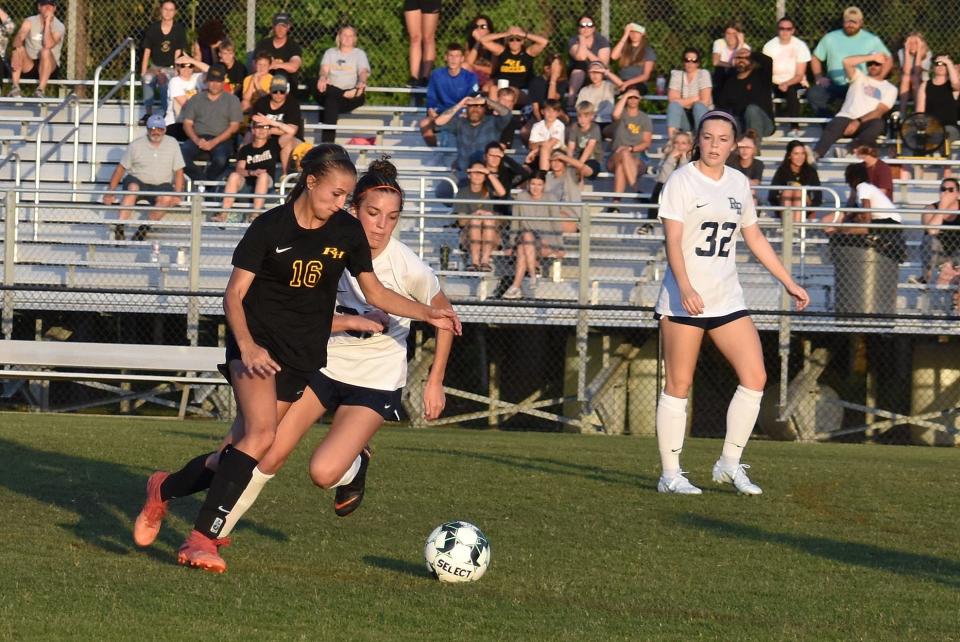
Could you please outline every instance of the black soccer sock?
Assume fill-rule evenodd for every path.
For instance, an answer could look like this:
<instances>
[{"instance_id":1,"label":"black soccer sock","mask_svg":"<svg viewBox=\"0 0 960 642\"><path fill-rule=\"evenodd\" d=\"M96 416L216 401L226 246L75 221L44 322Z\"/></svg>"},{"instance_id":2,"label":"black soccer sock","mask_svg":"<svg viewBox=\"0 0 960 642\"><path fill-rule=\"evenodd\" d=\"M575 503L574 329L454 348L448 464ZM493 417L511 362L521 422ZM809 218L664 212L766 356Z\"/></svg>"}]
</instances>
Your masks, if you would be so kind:
<instances>
[{"instance_id":1,"label":"black soccer sock","mask_svg":"<svg viewBox=\"0 0 960 642\"><path fill-rule=\"evenodd\" d=\"M227 516L251 480L253 470L258 462L253 458L228 444L221 455L218 470L214 476L205 501L199 512L194 528L211 539L216 538L223 527Z\"/></svg>"},{"instance_id":2,"label":"black soccer sock","mask_svg":"<svg viewBox=\"0 0 960 642\"><path fill-rule=\"evenodd\" d=\"M170 474L160 487L160 493L162 501L187 496L209 488L214 475L214 471L206 467L206 460L215 453L211 452L199 456L191 460L179 470Z\"/></svg>"}]
</instances>

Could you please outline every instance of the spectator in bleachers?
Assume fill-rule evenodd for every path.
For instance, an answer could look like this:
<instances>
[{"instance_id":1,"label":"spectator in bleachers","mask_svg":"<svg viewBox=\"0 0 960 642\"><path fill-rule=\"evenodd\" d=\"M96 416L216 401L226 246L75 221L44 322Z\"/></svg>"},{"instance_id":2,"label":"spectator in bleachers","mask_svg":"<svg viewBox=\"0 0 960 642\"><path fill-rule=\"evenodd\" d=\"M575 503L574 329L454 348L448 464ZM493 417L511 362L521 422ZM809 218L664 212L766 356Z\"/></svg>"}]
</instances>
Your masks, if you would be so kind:
<instances>
[{"instance_id":1,"label":"spectator in bleachers","mask_svg":"<svg viewBox=\"0 0 960 642\"><path fill-rule=\"evenodd\" d=\"M691 131L698 126L701 118L713 106L712 81L710 73L700 67L701 59L699 51L695 48L687 48L683 50L682 69L671 71L668 87L668 98L667 117L668 135L672 137L673 133L678 130Z\"/></svg>"},{"instance_id":2,"label":"spectator in bleachers","mask_svg":"<svg viewBox=\"0 0 960 642\"><path fill-rule=\"evenodd\" d=\"M728 23L724 29L723 36L715 40L712 45L712 64L715 69L719 70L734 67L734 59L738 51L742 49L750 50L752 48L746 43L743 25L739 20L735 20Z\"/></svg>"},{"instance_id":3,"label":"spectator in bleachers","mask_svg":"<svg viewBox=\"0 0 960 642\"><path fill-rule=\"evenodd\" d=\"M558 150L551 155L550 171L546 174L545 185L545 193L549 200L570 203L582 203L578 168L575 166L576 160ZM576 221L580 215L579 208L561 206L560 213L562 217L570 219L561 223L561 228L564 233L573 233L577 231L577 225Z\"/></svg>"},{"instance_id":4,"label":"spectator in bleachers","mask_svg":"<svg viewBox=\"0 0 960 642\"><path fill-rule=\"evenodd\" d=\"M662 160L655 180L655 184L650 197L650 203L658 203L663 186L674 171L691 160L693 148L693 133L677 129L662 150ZM647 218L657 218L656 211L647 209Z\"/></svg>"},{"instance_id":5,"label":"spectator in bleachers","mask_svg":"<svg viewBox=\"0 0 960 642\"><path fill-rule=\"evenodd\" d=\"M510 149L514 147L514 142L517 131L524 127L524 120L522 114L518 114L514 113L517 107L521 91L514 87L509 86L499 88L496 93L496 101L512 112L509 123L502 129L499 141L505 149Z\"/></svg>"},{"instance_id":6,"label":"spectator in bleachers","mask_svg":"<svg viewBox=\"0 0 960 642\"><path fill-rule=\"evenodd\" d=\"M609 40L604 36L597 33L596 22L591 16L585 14L580 17L577 23L578 31L576 36L571 37L568 43L568 52L570 60L568 69L569 77L567 99L568 107L572 107L583 99L578 98L578 93L586 81L588 68L591 63L600 62L605 70L609 66L611 49Z\"/></svg>"},{"instance_id":7,"label":"spectator in bleachers","mask_svg":"<svg viewBox=\"0 0 960 642\"><path fill-rule=\"evenodd\" d=\"M922 225L936 226L924 230L923 257L924 271L922 277L914 280L923 283L934 282L935 270L937 285L946 285L960 273L960 197L960 183L956 178L948 177L942 180L939 188L940 194L938 201L924 207L928 212L921 215Z\"/></svg>"},{"instance_id":8,"label":"spectator in bleachers","mask_svg":"<svg viewBox=\"0 0 960 642\"><path fill-rule=\"evenodd\" d=\"M511 122L512 112L504 106L485 97L477 95L463 98L456 104L439 115L435 121L437 126L442 128L451 135L457 149L456 166L459 180L464 178L466 169L473 163L482 160L482 156L487 144L491 142L499 142L501 131ZM459 112L466 107L466 116L462 118L458 116ZM493 111L493 115L488 114L487 107Z\"/></svg>"},{"instance_id":9,"label":"spectator in bleachers","mask_svg":"<svg viewBox=\"0 0 960 642\"><path fill-rule=\"evenodd\" d=\"M786 16L777 21L777 36L768 41L763 47L762 53L770 57L772 61L772 79L774 96L786 100L786 116L793 118L799 117L800 113L799 90L807 85L806 76L807 66L811 59L811 54L807 44L796 36L796 24L792 18ZM793 130L799 129L795 123L789 126Z\"/></svg>"},{"instance_id":10,"label":"spectator in bleachers","mask_svg":"<svg viewBox=\"0 0 960 642\"><path fill-rule=\"evenodd\" d=\"M242 85L241 104L244 113L249 112L257 101L261 98L269 95L273 76L270 72L271 56L267 51L257 51L254 57L254 71L243 79Z\"/></svg>"},{"instance_id":11,"label":"spectator in bleachers","mask_svg":"<svg viewBox=\"0 0 960 642\"><path fill-rule=\"evenodd\" d=\"M496 55L487 43L483 43L483 37L495 31L492 20L488 16L480 14L476 16L466 28L466 47L463 67L473 72L477 77L477 82L482 92L488 92L491 78L497 59Z\"/></svg>"},{"instance_id":12,"label":"spectator in bleachers","mask_svg":"<svg viewBox=\"0 0 960 642\"><path fill-rule=\"evenodd\" d=\"M134 140L127 147L110 180L108 191L116 191L122 180L122 188L128 192L121 200L120 220L129 220L140 191L163 192L182 192L184 188L184 159L177 141L165 134L166 126L163 115L154 114L146 121L147 134ZM180 197L172 195L141 196L157 208L174 207L180 202ZM145 239L150 229L147 224L142 224L132 239L139 242ZM125 240L125 228L122 222L114 227L114 240ZM158 209L147 214L150 221L160 220L166 213ZM117 201L114 194L106 194L103 198L104 205L112 205Z\"/></svg>"},{"instance_id":13,"label":"spectator in bleachers","mask_svg":"<svg viewBox=\"0 0 960 642\"><path fill-rule=\"evenodd\" d=\"M818 173L813 163L813 152L799 140L791 140L787 146L784 158L778 167L771 181L771 185L810 186L821 186ZM768 195L768 201L770 205L794 208L793 215L794 221L799 222L805 219L804 212L799 209L803 204L802 192L798 189L786 189L784 190L769 190ZM822 201L822 192L816 190L806 191L806 205L813 207L819 206Z\"/></svg>"},{"instance_id":14,"label":"spectator in bleachers","mask_svg":"<svg viewBox=\"0 0 960 642\"><path fill-rule=\"evenodd\" d=\"M177 75L175 66L177 58L183 54L187 46L186 32L182 23L176 20L177 6L173 0L165 0L159 5L160 19L148 25L140 44L142 51L140 70L145 114L141 120L141 125L145 125L147 120L154 110L164 114L167 104L167 85L169 80Z\"/></svg>"},{"instance_id":15,"label":"spectator in bleachers","mask_svg":"<svg viewBox=\"0 0 960 642\"><path fill-rule=\"evenodd\" d=\"M518 195L512 211L518 230L514 243L515 269L514 278L509 288L502 295L504 299L518 299L522 297L521 285L526 274L529 278L531 290L536 288L540 258L549 257L562 258L561 239L562 232L560 208L556 206L538 204L537 201L549 200L545 193L546 171L537 170L529 180L527 189ZM548 217L553 220L531 220L529 219Z\"/></svg>"},{"instance_id":16,"label":"spectator in bleachers","mask_svg":"<svg viewBox=\"0 0 960 642\"><path fill-rule=\"evenodd\" d=\"M18 98L22 93L19 85L21 77L37 79L38 83L34 95L42 98L49 79L58 75L65 32L64 24L55 16L57 6L55 0L38 0L37 5L38 13L25 19L13 40L13 49L11 56L12 87L9 96Z\"/></svg>"},{"instance_id":17,"label":"spectator in bleachers","mask_svg":"<svg viewBox=\"0 0 960 642\"><path fill-rule=\"evenodd\" d=\"M759 142L760 138L756 130L746 129L737 142L737 148L727 159L726 165L738 170L746 175L751 185L756 186L762 182L763 174L765 167L763 162L757 156L759 152Z\"/></svg>"},{"instance_id":18,"label":"spectator in bleachers","mask_svg":"<svg viewBox=\"0 0 960 642\"><path fill-rule=\"evenodd\" d=\"M582 164L583 168L580 172L580 179L595 179L601 170L603 158L603 142L600 127L594 121L596 110L593 104L585 100L576 105L576 122L566 129L567 155L577 159Z\"/></svg>"},{"instance_id":19,"label":"spectator in bleachers","mask_svg":"<svg viewBox=\"0 0 960 642\"><path fill-rule=\"evenodd\" d=\"M15 23L7 12L0 8L0 81L7 76L9 69L9 63L7 55L7 47L9 43L9 38L17 28Z\"/></svg>"},{"instance_id":20,"label":"spectator in bleachers","mask_svg":"<svg viewBox=\"0 0 960 642\"><path fill-rule=\"evenodd\" d=\"M235 95L224 92L223 88L226 75L224 67L218 63L210 66L205 79L206 89L189 99L184 106L181 115L183 130L187 138L181 145L187 173L193 180L219 181L226 170L230 154L233 150L233 139L239 129L243 117L239 99ZM209 154L209 159L205 168L201 169L195 162L202 153Z\"/></svg>"},{"instance_id":21,"label":"spectator in bleachers","mask_svg":"<svg viewBox=\"0 0 960 642\"><path fill-rule=\"evenodd\" d=\"M844 101L852 76L846 71L845 59L854 56L868 56L883 54L884 58L881 63L885 71L884 77L891 66L891 53L879 37L863 29L864 19L862 11L858 7L850 6L843 11L843 28L829 32L819 41L812 54L811 67L816 82L806 91L806 98L818 117L831 117L833 113L828 106L831 101Z\"/></svg>"},{"instance_id":22,"label":"spectator in bleachers","mask_svg":"<svg viewBox=\"0 0 960 642\"><path fill-rule=\"evenodd\" d=\"M412 87L425 85L431 74L436 57L436 47L435 36L441 10L441 0L404 0L403 8L405 25L407 29L409 40L409 48L408 57L410 76L407 84Z\"/></svg>"},{"instance_id":23,"label":"spectator in bleachers","mask_svg":"<svg viewBox=\"0 0 960 642\"><path fill-rule=\"evenodd\" d=\"M624 193L636 186L637 180L646 170L646 152L652 141L653 127L651 119L640 108L641 95L635 87L624 92L618 100L613 113L614 129L612 152L608 161L608 168L614 175L613 192Z\"/></svg>"},{"instance_id":24,"label":"spectator in bleachers","mask_svg":"<svg viewBox=\"0 0 960 642\"><path fill-rule=\"evenodd\" d=\"M897 88L884 79L888 55L881 53L850 56L844 59L844 64L849 80L849 89L846 93L843 105L835 117L826 124L814 149L817 159L822 158L840 137L845 136L855 137L849 148L861 145L873 145L884 128L884 116L894 105L897 98ZM863 73L858 67L865 62L867 73Z\"/></svg>"},{"instance_id":25,"label":"spectator in bleachers","mask_svg":"<svg viewBox=\"0 0 960 642\"><path fill-rule=\"evenodd\" d=\"M261 97L252 107L251 124L270 125L270 136L275 138L280 149L282 170L286 173L292 150L304 140L304 121L299 103L292 93L292 88L283 75L276 75L271 82L270 95Z\"/></svg>"},{"instance_id":26,"label":"spectator in bleachers","mask_svg":"<svg viewBox=\"0 0 960 642\"><path fill-rule=\"evenodd\" d=\"M510 199L510 190L517 187L528 179L532 173L531 168L518 162L506 154L502 144L495 141L487 144L484 151L484 165L489 172L496 174L500 182L508 193L503 197ZM503 209L502 214L509 214L506 206L497 206L497 209Z\"/></svg>"},{"instance_id":27,"label":"spectator in bleachers","mask_svg":"<svg viewBox=\"0 0 960 642\"><path fill-rule=\"evenodd\" d=\"M589 102L596 107L595 122L600 126L606 138L612 134L604 129L612 123L617 91L622 85L621 79L611 71L600 61L594 61L589 64L588 75L589 82L582 87L578 93L576 103Z\"/></svg>"},{"instance_id":28,"label":"spectator in bleachers","mask_svg":"<svg viewBox=\"0 0 960 642\"><path fill-rule=\"evenodd\" d=\"M752 52L746 48L736 51L733 68L717 69L717 81L716 106L733 114L739 120L742 130L752 129L762 137L771 135L775 131L772 96L772 61L770 57L760 52Z\"/></svg>"},{"instance_id":29,"label":"spectator in bleachers","mask_svg":"<svg viewBox=\"0 0 960 642\"><path fill-rule=\"evenodd\" d=\"M321 122L326 125L337 125L340 113L349 113L365 103L367 82L371 69L367 56L363 49L356 47L357 39L357 31L353 26L345 25L340 28L335 41L336 47L327 49L322 57L319 77L316 86L316 96L318 104L322 107ZM334 142L336 133L335 129L323 129L321 135L321 142Z\"/></svg>"},{"instance_id":30,"label":"spectator in bleachers","mask_svg":"<svg viewBox=\"0 0 960 642\"><path fill-rule=\"evenodd\" d=\"M458 104L461 100L478 92L479 88L476 75L471 71L463 67L464 55L463 46L458 43L452 43L447 46L445 57L446 67L432 71L429 78L426 101L427 115L419 124L425 142L431 146L437 146L436 126L435 122L438 116Z\"/></svg>"},{"instance_id":31,"label":"spectator in bleachers","mask_svg":"<svg viewBox=\"0 0 960 642\"><path fill-rule=\"evenodd\" d=\"M893 180L891 167L880 158L879 148L875 145L871 144L864 144L856 147L853 151L855 156L866 165L867 169L869 182L879 188L889 199L893 200Z\"/></svg>"},{"instance_id":32,"label":"spectator in bleachers","mask_svg":"<svg viewBox=\"0 0 960 642\"><path fill-rule=\"evenodd\" d=\"M461 181L453 211L458 216L457 223L461 229L461 245L470 255L470 264L465 268L469 271L493 272L491 259L493 251L500 247L503 221L492 218L495 214L492 206L478 201L504 198L507 192L495 172L488 171L483 162L475 162L466 169L466 179Z\"/></svg>"},{"instance_id":33,"label":"spectator in bleachers","mask_svg":"<svg viewBox=\"0 0 960 642\"><path fill-rule=\"evenodd\" d=\"M274 184L277 169L281 161L280 150L276 138L270 134L271 125L266 123L258 123L251 126L252 139L250 143L241 147L237 154L237 163L235 169L227 178L224 194L251 193L259 195L267 194ZM228 215L236 199L226 195L222 203L222 211L215 220L222 221L241 222L240 216ZM258 210L264 208L265 198L254 198L252 207ZM247 218L252 221L253 215Z\"/></svg>"},{"instance_id":34,"label":"spectator in bleachers","mask_svg":"<svg viewBox=\"0 0 960 642\"><path fill-rule=\"evenodd\" d=\"M181 62L177 61L177 75L169 80L167 89L168 99L165 117L165 121L168 126L168 134L179 140L186 140L182 132L181 113L184 106L198 91L202 81L203 75L196 70L192 62Z\"/></svg>"},{"instance_id":35,"label":"spectator in bleachers","mask_svg":"<svg viewBox=\"0 0 960 642\"><path fill-rule=\"evenodd\" d=\"M542 74L534 77L531 82L528 94L529 103L524 110L525 122L520 136L526 141L529 136L529 132L535 122L543 119L542 109L547 99L565 100L568 89L566 74L566 67L560 54L555 53L547 56L543 63Z\"/></svg>"},{"instance_id":36,"label":"spectator in bleachers","mask_svg":"<svg viewBox=\"0 0 960 642\"><path fill-rule=\"evenodd\" d=\"M524 105L527 101L526 94L535 75L535 59L550 42L545 36L529 32L517 26L511 26L506 32L489 34L481 39L482 45L498 58L493 71L490 90L491 98L497 89L504 83L522 92L521 101ZM524 44L528 39L531 43L524 49ZM497 40L504 40L505 44L500 44Z\"/></svg>"},{"instance_id":37,"label":"spectator in bleachers","mask_svg":"<svg viewBox=\"0 0 960 642\"><path fill-rule=\"evenodd\" d=\"M900 67L900 85L899 90L900 110L903 115L908 114L908 106L912 101L916 106L917 93L922 83L928 81L932 63L932 53L922 33L915 31L908 34L904 41L904 45L897 51L897 56Z\"/></svg>"},{"instance_id":38,"label":"spectator in bleachers","mask_svg":"<svg viewBox=\"0 0 960 642\"><path fill-rule=\"evenodd\" d=\"M646 95L648 91L647 83L653 76L656 60L656 53L653 47L648 43L645 26L632 22L625 26L623 34L618 42L611 51L611 60L618 62L618 77L622 80L621 91L630 87L636 87L641 95Z\"/></svg>"},{"instance_id":39,"label":"spectator in bleachers","mask_svg":"<svg viewBox=\"0 0 960 642\"><path fill-rule=\"evenodd\" d=\"M934 63L932 77L921 84L917 93L916 111L934 116L945 129L948 140L955 142L960 140L960 128L958 128L958 115L960 115L960 102L957 97L960 90L960 74L949 56L943 55L938 55Z\"/></svg>"},{"instance_id":40,"label":"spectator in bleachers","mask_svg":"<svg viewBox=\"0 0 960 642\"><path fill-rule=\"evenodd\" d=\"M544 171L549 170L550 156L555 149L562 149L566 139L566 128L560 117L563 112L562 102L558 100L548 100L543 107L544 119L534 124L529 139L529 152L525 159L526 164Z\"/></svg>"},{"instance_id":41,"label":"spectator in bleachers","mask_svg":"<svg viewBox=\"0 0 960 642\"><path fill-rule=\"evenodd\" d=\"M229 38L223 37L215 51L220 63L224 66L226 73L224 84L224 91L235 95L242 100L242 92L243 82L246 77L246 68L237 60L235 44ZM177 63L188 62L192 64L194 69L201 73L206 73L211 65L191 56L183 55L177 59Z\"/></svg>"},{"instance_id":42,"label":"spectator in bleachers","mask_svg":"<svg viewBox=\"0 0 960 642\"><path fill-rule=\"evenodd\" d=\"M197 30L197 39L191 47L191 58L208 66L219 61L219 49L223 41L227 36L225 26L219 18L211 18L202 23Z\"/></svg>"},{"instance_id":43,"label":"spectator in bleachers","mask_svg":"<svg viewBox=\"0 0 960 642\"><path fill-rule=\"evenodd\" d=\"M274 76L282 75L286 76L292 92L297 93L299 85L299 74L302 64L302 49L299 43L289 36L292 26L292 18L288 12L279 12L274 15L273 20L272 35L258 42L254 51L265 51L270 54L272 59L270 70Z\"/></svg>"},{"instance_id":44,"label":"spectator in bleachers","mask_svg":"<svg viewBox=\"0 0 960 642\"><path fill-rule=\"evenodd\" d=\"M879 188L869 182L866 166L861 162L846 166L845 179L851 190L851 198L853 206L870 211L844 213L840 219L833 214L833 222L840 223L879 224L902 224L902 218L896 207L883 193ZM880 254L898 263L902 262L906 256L906 247L901 229L856 227L837 228L829 227L825 229L827 234L838 235L830 242L842 245L861 245L863 239ZM872 238L864 239L868 234Z\"/></svg>"}]
</instances>

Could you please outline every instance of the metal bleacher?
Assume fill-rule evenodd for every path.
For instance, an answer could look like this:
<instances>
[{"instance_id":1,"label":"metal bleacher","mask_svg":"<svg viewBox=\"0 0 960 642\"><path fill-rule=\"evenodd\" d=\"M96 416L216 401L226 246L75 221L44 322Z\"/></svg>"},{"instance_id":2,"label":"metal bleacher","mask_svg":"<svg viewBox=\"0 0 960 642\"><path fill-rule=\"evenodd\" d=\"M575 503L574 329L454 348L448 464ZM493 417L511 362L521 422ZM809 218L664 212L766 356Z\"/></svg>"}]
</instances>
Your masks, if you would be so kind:
<instances>
[{"instance_id":1,"label":"metal bleacher","mask_svg":"<svg viewBox=\"0 0 960 642\"><path fill-rule=\"evenodd\" d=\"M92 103L86 98L53 114L61 99L0 98L1 185L8 190L18 184L15 261L5 285L37 285L153 291L153 297L118 298L118 307L187 306L184 299L160 303L162 291L200 291L212 293L203 309L215 312L230 269L230 255L245 226L238 223L215 223L208 216L218 211L220 198L213 189L192 193L179 208L155 223L147 241L114 241L112 230L120 207L101 205L100 199L129 139L129 122L138 120L140 112L131 114L127 103L111 99L99 107L96 146L93 142ZM398 236L437 269L442 246L453 249L452 269L439 271L450 299L468 303L497 298L513 268L507 252L496 253L494 274L466 272L455 267L464 265L456 228L450 227L449 203L432 197L438 183L451 180L449 168L450 150L424 147L417 124L424 111L419 107L372 104L340 117L336 138L354 154L361 169L380 154L388 153L400 172L401 183L407 191L407 205ZM563 235L564 257L558 273L548 271L521 305L566 301L614 306L652 306L665 263L660 229L643 230L647 214L639 201L624 200L619 212L608 211L612 180L607 175L586 187L583 197L589 220L589 263L588 274L580 275L583 243L579 233ZM898 313L949 307L944 294L912 285L908 277L920 275L920 230L908 231L910 258L901 268ZM829 311L833 267L825 257L823 236L811 229L801 271L814 299L813 311ZM750 308L777 309L780 299L776 283L755 260L740 252L741 275ZM909 163L923 175L897 181L899 202L906 208L917 208L936 199L936 165L950 165L949 160ZM844 197L842 172L848 158L824 158L818 166L824 185ZM771 178L791 137L766 138L762 146L766 180ZM320 139L316 106L304 105L308 138ZM779 216L767 207L767 236L779 250ZM802 139L817 140L820 122L798 122ZM666 134L663 118L655 118L655 138L662 141ZM370 90L372 102L398 90ZM644 176L638 189L646 193L652 186L652 176ZM76 159L71 133L77 114L81 125L76 135ZM905 214L905 221L919 223L919 213ZM42 162L36 164L38 132ZM145 220L147 207L142 207L138 216ZM64 292L58 305L71 298ZM590 291L584 302L584 283Z\"/></svg>"}]
</instances>

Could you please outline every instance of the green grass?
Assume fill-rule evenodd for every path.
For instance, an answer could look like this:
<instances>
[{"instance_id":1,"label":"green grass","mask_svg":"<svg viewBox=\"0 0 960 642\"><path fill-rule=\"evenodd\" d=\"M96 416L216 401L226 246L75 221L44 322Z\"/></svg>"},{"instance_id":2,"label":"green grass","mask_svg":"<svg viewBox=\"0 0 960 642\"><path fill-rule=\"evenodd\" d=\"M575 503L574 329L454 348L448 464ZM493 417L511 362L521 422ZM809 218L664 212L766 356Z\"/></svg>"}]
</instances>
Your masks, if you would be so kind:
<instances>
[{"instance_id":1,"label":"green grass","mask_svg":"<svg viewBox=\"0 0 960 642\"><path fill-rule=\"evenodd\" d=\"M377 435L365 506L345 520L334 517L330 492L313 488L305 472L310 449L304 444L264 492L224 553L230 569L221 577L176 566L175 555L200 502L195 498L178 500L152 549L136 550L129 528L141 501L145 477L154 467L176 468L190 456L213 448L226 428L221 424L165 420L0 414L0 639L327 640L828 640L960 640L960 454L957 450L754 442L746 453L765 495L749 499L706 483L721 444L718 440L690 440L684 458L692 480L707 486L702 497L659 496L655 491L658 464L655 441L641 438L389 428ZM493 547L491 568L475 585L441 585L428 577L422 563L423 540L436 524L455 518L471 520L485 531Z\"/></svg>"}]
</instances>

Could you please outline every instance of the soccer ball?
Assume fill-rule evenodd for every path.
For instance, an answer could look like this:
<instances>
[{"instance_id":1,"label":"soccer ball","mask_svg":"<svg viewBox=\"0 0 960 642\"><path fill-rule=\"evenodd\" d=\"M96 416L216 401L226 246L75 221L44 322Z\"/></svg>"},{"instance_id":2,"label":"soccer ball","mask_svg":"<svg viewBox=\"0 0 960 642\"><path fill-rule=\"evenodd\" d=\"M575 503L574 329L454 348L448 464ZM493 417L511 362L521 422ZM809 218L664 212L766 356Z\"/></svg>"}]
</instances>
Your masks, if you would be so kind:
<instances>
[{"instance_id":1,"label":"soccer ball","mask_svg":"<svg viewBox=\"0 0 960 642\"><path fill-rule=\"evenodd\" d=\"M491 554L491 548L484 534L474 525L464 521L451 521L440 525L427 537L424 553L427 569L437 579L442 582L471 582L481 578L489 565Z\"/></svg>"}]
</instances>

